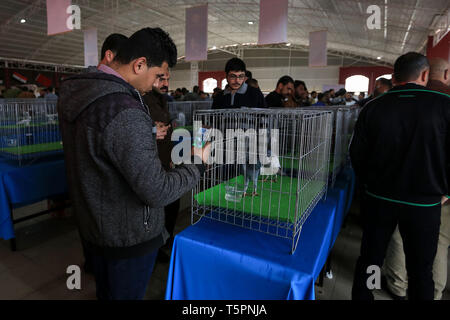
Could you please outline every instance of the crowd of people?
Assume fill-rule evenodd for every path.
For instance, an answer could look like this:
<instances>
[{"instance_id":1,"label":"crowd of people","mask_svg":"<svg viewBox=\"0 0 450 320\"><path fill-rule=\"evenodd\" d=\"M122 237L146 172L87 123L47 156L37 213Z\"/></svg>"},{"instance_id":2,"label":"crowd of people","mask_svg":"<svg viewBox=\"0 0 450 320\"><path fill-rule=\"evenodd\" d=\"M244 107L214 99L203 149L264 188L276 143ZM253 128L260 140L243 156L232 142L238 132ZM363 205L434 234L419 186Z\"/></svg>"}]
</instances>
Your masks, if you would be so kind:
<instances>
[{"instance_id":1,"label":"crowd of people","mask_svg":"<svg viewBox=\"0 0 450 320\"><path fill-rule=\"evenodd\" d=\"M170 94L167 95L167 100L170 101L209 101L212 99L210 95L210 94L200 90L198 86L194 86L192 92L190 92L187 88L183 87L184 88L178 88L174 91L170 91Z\"/></svg>"},{"instance_id":2,"label":"crowd of people","mask_svg":"<svg viewBox=\"0 0 450 320\"><path fill-rule=\"evenodd\" d=\"M45 87L39 88L35 85L24 85L22 86L13 86L5 90L0 90L0 99L6 98L31 99L37 98L56 99L57 97L57 89L50 87Z\"/></svg>"}]
</instances>

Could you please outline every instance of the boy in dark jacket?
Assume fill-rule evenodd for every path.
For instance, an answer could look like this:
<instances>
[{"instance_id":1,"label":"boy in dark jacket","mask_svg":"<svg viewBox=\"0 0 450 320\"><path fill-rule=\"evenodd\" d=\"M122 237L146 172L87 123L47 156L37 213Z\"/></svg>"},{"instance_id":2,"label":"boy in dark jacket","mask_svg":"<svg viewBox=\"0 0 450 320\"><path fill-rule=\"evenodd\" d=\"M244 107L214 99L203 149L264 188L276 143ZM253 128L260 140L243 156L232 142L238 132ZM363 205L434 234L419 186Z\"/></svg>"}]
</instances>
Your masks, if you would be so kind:
<instances>
[{"instance_id":1,"label":"boy in dark jacket","mask_svg":"<svg viewBox=\"0 0 450 320\"><path fill-rule=\"evenodd\" d=\"M238 108L242 107L255 108L265 108L266 104L261 89L250 86L245 82L247 78L246 75L246 65L240 58L232 58L226 63L225 70L227 77L228 86L224 91L222 95L215 96L212 105L212 109Z\"/></svg>"}]
</instances>

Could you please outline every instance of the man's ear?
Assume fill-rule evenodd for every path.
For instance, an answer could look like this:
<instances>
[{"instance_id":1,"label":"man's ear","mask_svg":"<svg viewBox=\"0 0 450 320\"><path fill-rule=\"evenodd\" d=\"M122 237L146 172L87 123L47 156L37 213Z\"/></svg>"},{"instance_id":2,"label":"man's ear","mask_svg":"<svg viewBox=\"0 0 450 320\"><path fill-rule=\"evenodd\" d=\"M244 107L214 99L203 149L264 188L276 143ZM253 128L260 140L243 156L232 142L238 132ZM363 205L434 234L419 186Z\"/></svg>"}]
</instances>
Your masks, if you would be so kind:
<instances>
[{"instance_id":1,"label":"man's ear","mask_svg":"<svg viewBox=\"0 0 450 320\"><path fill-rule=\"evenodd\" d=\"M141 58L136 59L133 64L133 69L134 73L139 74L140 74L147 69L147 61L145 57L141 57Z\"/></svg>"},{"instance_id":2,"label":"man's ear","mask_svg":"<svg viewBox=\"0 0 450 320\"><path fill-rule=\"evenodd\" d=\"M421 77L421 81L425 83L425 86L428 82L429 74L429 69L425 69L427 70L422 71Z\"/></svg>"},{"instance_id":3,"label":"man's ear","mask_svg":"<svg viewBox=\"0 0 450 320\"><path fill-rule=\"evenodd\" d=\"M446 69L444 72L444 79L445 81L449 80L449 75L450 77L449 73L449 69Z\"/></svg>"},{"instance_id":4,"label":"man's ear","mask_svg":"<svg viewBox=\"0 0 450 320\"><path fill-rule=\"evenodd\" d=\"M106 50L105 55L107 62L109 65L112 62L115 56L113 52L110 50Z\"/></svg>"}]
</instances>

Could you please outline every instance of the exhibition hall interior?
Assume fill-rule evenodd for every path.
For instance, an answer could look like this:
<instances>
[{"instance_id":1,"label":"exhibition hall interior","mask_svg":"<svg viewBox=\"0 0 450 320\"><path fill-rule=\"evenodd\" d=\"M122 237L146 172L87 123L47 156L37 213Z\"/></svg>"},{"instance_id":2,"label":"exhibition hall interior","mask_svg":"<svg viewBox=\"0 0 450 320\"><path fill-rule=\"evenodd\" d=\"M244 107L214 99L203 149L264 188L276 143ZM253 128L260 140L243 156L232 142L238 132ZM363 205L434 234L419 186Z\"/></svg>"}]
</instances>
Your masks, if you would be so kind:
<instances>
[{"instance_id":1,"label":"exhibition hall interior","mask_svg":"<svg viewBox=\"0 0 450 320\"><path fill-rule=\"evenodd\" d=\"M0 248L0 300L379 300L450 300L450 152L450 27L450 0L0 0Z\"/></svg>"}]
</instances>

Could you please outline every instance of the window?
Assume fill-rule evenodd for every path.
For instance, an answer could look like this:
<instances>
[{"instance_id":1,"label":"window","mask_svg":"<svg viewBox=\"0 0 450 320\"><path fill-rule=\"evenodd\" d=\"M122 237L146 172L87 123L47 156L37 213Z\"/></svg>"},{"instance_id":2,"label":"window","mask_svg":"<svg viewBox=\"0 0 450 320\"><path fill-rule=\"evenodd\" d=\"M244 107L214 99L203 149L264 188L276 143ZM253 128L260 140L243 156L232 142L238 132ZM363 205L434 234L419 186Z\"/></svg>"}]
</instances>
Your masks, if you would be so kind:
<instances>
[{"instance_id":1,"label":"window","mask_svg":"<svg viewBox=\"0 0 450 320\"><path fill-rule=\"evenodd\" d=\"M369 82L369 78L366 77L361 75L355 75L347 78L345 82L345 87L346 91L353 92L368 92Z\"/></svg>"},{"instance_id":2,"label":"window","mask_svg":"<svg viewBox=\"0 0 450 320\"><path fill-rule=\"evenodd\" d=\"M226 78L222 80L222 82L221 87L223 91L228 83Z\"/></svg>"},{"instance_id":3,"label":"window","mask_svg":"<svg viewBox=\"0 0 450 320\"><path fill-rule=\"evenodd\" d=\"M392 80L392 74L387 74L380 76L375 79L378 80L380 78L385 78L390 80L391 78Z\"/></svg>"},{"instance_id":4,"label":"window","mask_svg":"<svg viewBox=\"0 0 450 320\"><path fill-rule=\"evenodd\" d=\"M217 80L213 78L208 78L203 81L203 91L207 93L213 93L213 91L217 86Z\"/></svg>"}]
</instances>

